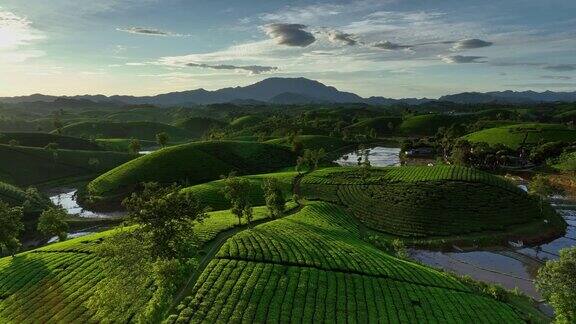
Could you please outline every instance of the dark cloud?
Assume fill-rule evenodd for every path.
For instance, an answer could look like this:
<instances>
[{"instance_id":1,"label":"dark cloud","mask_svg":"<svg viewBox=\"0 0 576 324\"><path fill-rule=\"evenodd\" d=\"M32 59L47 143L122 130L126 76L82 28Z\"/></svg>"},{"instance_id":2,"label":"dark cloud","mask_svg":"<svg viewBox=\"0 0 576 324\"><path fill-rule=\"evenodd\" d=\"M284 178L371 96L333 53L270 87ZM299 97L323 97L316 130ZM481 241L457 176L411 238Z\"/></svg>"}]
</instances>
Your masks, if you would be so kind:
<instances>
[{"instance_id":1,"label":"dark cloud","mask_svg":"<svg viewBox=\"0 0 576 324\"><path fill-rule=\"evenodd\" d=\"M185 35L179 34L168 31L165 31L153 28L135 27L131 27L127 28L117 28L118 31L120 31L133 34L137 34L153 36L169 36L176 37L187 36Z\"/></svg>"},{"instance_id":2,"label":"dark cloud","mask_svg":"<svg viewBox=\"0 0 576 324\"><path fill-rule=\"evenodd\" d=\"M491 42L486 41L479 39L466 39L454 42L454 44L452 48L455 50L462 50L479 48L492 46L494 44Z\"/></svg>"},{"instance_id":3,"label":"dark cloud","mask_svg":"<svg viewBox=\"0 0 576 324\"><path fill-rule=\"evenodd\" d=\"M413 47L413 45L404 45L395 43L388 41L381 41L383 42L374 43L372 46L376 48L387 50L394 50L409 49Z\"/></svg>"},{"instance_id":4,"label":"dark cloud","mask_svg":"<svg viewBox=\"0 0 576 324\"><path fill-rule=\"evenodd\" d=\"M263 66L254 65L250 66L246 66L224 65L212 65L201 63L187 63L186 66L193 67L207 68L211 69L220 70L242 70L250 72L250 74L260 74L275 71L279 69L277 67Z\"/></svg>"},{"instance_id":5,"label":"dark cloud","mask_svg":"<svg viewBox=\"0 0 576 324\"><path fill-rule=\"evenodd\" d=\"M484 63L487 61L481 61L479 60L486 58L482 56L470 56L454 55L452 56L441 56L441 57L444 62L452 64L453 63L457 64L468 63Z\"/></svg>"},{"instance_id":6,"label":"dark cloud","mask_svg":"<svg viewBox=\"0 0 576 324\"><path fill-rule=\"evenodd\" d=\"M543 68L550 71L561 72L576 71L576 64L557 64L555 65L547 65Z\"/></svg>"},{"instance_id":7,"label":"dark cloud","mask_svg":"<svg viewBox=\"0 0 576 324\"><path fill-rule=\"evenodd\" d=\"M544 75L539 77L542 79L555 80L570 80L573 78L568 76L549 75Z\"/></svg>"},{"instance_id":8,"label":"dark cloud","mask_svg":"<svg viewBox=\"0 0 576 324\"><path fill-rule=\"evenodd\" d=\"M336 43L344 44L350 46L354 46L358 44L358 42L355 36L356 35L340 32L341 31L337 31L333 30L335 31L329 31L328 33L328 37L331 42Z\"/></svg>"},{"instance_id":9,"label":"dark cloud","mask_svg":"<svg viewBox=\"0 0 576 324\"><path fill-rule=\"evenodd\" d=\"M276 43L282 45L304 47L308 46L316 41L315 36L311 33L305 30L308 26L300 24L294 24L274 23L265 26L264 29L267 35L276 41Z\"/></svg>"}]
</instances>

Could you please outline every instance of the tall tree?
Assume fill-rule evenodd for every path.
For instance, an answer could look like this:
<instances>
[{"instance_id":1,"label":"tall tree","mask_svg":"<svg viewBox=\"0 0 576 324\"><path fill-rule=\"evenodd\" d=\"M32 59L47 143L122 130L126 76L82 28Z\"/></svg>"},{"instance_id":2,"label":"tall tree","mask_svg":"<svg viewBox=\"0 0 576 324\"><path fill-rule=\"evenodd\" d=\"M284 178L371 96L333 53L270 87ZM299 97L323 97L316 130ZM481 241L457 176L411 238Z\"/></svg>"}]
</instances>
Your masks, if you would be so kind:
<instances>
[{"instance_id":1,"label":"tall tree","mask_svg":"<svg viewBox=\"0 0 576 324\"><path fill-rule=\"evenodd\" d=\"M38 231L47 236L58 236L59 241L63 241L67 239L68 231L69 227L66 221L68 214L63 208L58 206L59 207L51 207L43 211L39 219L37 227Z\"/></svg>"},{"instance_id":2,"label":"tall tree","mask_svg":"<svg viewBox=\"0 0 576 324\"><path fill-rule=\"evenodd\" d=\"M23 215L23 211L22 207L12 207L0 200L0 252L3 254L7 252L14 256L20 246L19 236L24 231L24 226L22 221Z\"/></svg>"},{"instance_id":3,"label":"tall tree","mask_svg":"<svg viewBox=\"0 0 576 324\"><path fill-rule=\"evenodd\" d=\"M98 314L114 322L158 323L164 318L176 291L196 265L193 257L197 252L197 242L194 231L194 225L204 219L207 209L202 207L194 196L182 192L180 187L174 185L166 187L153 183L147 183L141 192L134 193L122 202L128 211L128 226L120 228L115 235L108 237L98 247L97 254L106 260L102 265L102 270L105 274L104 279L97 284L93 296L87 305ZM146 304L135 304L134 300L141 299L142 295L150 298Z\"/></svg>"},{"instance_id":4,"label":"tall tree","mask_svg":"<svg viewBox=\"0 0 576 324\"><path fill-rule=\"evenodd\" d=\"M164 147L168 144L169 138L168 134L166 132L163 132L156 134L156 139L158 144L162 147Z\"/></svg>"},{"instance_id":5,"label":"tall tree","mask_svg":"<svg viewBox=\"0 0 576 324\"><path fill-rule=\"evenodd\" d=\"M141 150L141 145L139 140L134 138L132 138L129 143L128 148L129 153L136 154L140 152Z\"/></svg>"},{"instance_id":6,"label":"tall tree","mask_svg":"<svg viewBox=\"0 0 576 324\"><path fill-rule=\"evenodd\" d=\"M265 178L262 186L264 193L266 205L270 213L273 218L277 218L282 216L285 210L285 199L283 194L279 186L278 180L274 178Z\"/></svg>"},{"instance_id":7,"label":"tall tree","mask_svg":"<svg viewBox=\"0 0 576 324\"><path fill-rule=\"evenodd\" d=\"M247 179L238 177L232 171L228 176L224 178L224 185L223 192L227 200L230 202L231 206L230 210L231 210L233 214L237 216L239 224L240 225L243 217L245 216L244 211L250 204L248 195L247 195L250 189L250 183Z\"/></svg>"}]
</instances>

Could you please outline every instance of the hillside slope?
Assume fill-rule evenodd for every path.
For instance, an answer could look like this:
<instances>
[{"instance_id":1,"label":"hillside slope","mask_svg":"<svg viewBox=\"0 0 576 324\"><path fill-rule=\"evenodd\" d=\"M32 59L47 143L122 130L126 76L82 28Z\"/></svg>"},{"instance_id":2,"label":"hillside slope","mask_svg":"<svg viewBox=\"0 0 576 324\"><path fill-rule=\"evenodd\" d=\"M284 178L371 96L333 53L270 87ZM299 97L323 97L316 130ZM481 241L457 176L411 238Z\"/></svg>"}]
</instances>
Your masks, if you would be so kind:
<instances>
[{"instance_id":1,"label":"hillside slope","mask_svg":"<svg viewBox=\"0 0 576 324\"><path fill-rule=\"evenodd\" d=\"M164 132L167 133L170 141L182 141L193 137L189 132L183 129L170 125L153 122L81 122L66 126L62 129L62 133L66 135L85 138L134 138L153 141L156 140L156 134Z\"/></svg>"},{"instance_id":2,"label":"hillside slope","mask_svg":"<svg viewBox=\"0 0 576 324\"><path fill-rule=\"evenodd\" d=\"M511 148L516 149L523 145L534 145L549 142L560 141L571 142L576 141L576 129L571 129L563 125L555 124L520 124L486 129L462 137L471 142L483 142L492 145L501 144Z\"/></svg>"},{"instance_id":3,"label":"hillside slope","mask_svg":"<svg viewBox=\"0 0 576 324\"><path fill-rule=\"evenodd\" d=\"M282 146L250 142L228 141L216 141L214 142L200 142L187 144L166 148L136 159L104 174L92 181L87 187L92 196L109 197L129 192L142 182L151 182L170 183L177 182L192 185L214 180L235 170L240 174L255 174L273 171L294 165L296 158L292 152Z\"/></svg>"}]
</instances>

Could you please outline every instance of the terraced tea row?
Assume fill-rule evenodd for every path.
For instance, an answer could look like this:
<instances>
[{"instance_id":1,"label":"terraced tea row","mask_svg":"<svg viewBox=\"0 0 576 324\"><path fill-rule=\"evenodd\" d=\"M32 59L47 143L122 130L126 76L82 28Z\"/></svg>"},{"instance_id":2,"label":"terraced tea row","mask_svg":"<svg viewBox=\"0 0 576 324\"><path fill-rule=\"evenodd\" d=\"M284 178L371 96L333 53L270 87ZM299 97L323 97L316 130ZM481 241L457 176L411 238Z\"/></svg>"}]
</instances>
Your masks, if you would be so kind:
<instances>
[{"instance_id":1,"label":"terraced tea row","mask_svg":"<svg viewBox=\"0 0 576 324\"><path fill-rule=\"evenodd\" d=\"M442 323L489 322L522 323L524 315L512 306L483 295L467 285L444 273L390 256L361 240L358 227L342 209L327 203L315 202L305 206L299 213L241 232L228 240L200 276L192 292L178 308L178 312L168 318L168 323L261 322L352 322L356 323L377 322L391 323L404 322L438 322Z\"/></svg>"},{"instance_id":2,"label":"terraced tea row","mask_svg":"<svg viewBox=\"0 0 576 324\"><path fill-rule=\"evenodd\" d=\"M544 206L508 181L481 171L459 167L402 167L374 169L363 175L350 169L327 169L314 172L302 179L300 188L302 195L308 198L333 202L348 207L360 221L371 228L391 235L414 239L448 237L457 238L469 235L492 235L496 233L508 233L512 236L522 233L528 236L557 234L564 230L565 224L559 216L548 206Z\"/></svg>"},{"instance_id":3,"label":"terraced tea row","mask_svg":"<svg viewBox=\"0 0 576 324\"><path fill-rule=\"evenodd\" d=\"M12 257L0 258L0 323L93 323L103 320L96 316L96 310L90 308L87 302L95 292L94 288L99 281L103 279L103 267L106 267L106 260L97 256L94 252L101 242L114 233L115 229L50 245ZM211 212L203 223L196 225L197 235L201 245L213 239L221 232L238 226L238 219L230 211ZM132 314L106 314L106 320L113 322L125 322ZM266 207L257 207L254 211L254 222L269 217ZM146 302L150 296L140 296L138 300L134 300L135 304ZM289 204L287 208L294 208L295 204Z\"/></svg>"}]
</instances>

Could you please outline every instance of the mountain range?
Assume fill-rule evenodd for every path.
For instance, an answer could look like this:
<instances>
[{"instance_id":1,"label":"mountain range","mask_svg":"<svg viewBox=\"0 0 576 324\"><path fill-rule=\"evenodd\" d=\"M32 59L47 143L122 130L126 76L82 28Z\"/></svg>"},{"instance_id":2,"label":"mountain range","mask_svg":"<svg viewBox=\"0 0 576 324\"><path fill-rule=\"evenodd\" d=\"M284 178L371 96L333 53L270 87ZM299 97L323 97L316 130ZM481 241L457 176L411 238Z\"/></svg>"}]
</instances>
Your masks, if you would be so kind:
<instances>
[{"instance_id":1,"label":"mountain range","mask_svg":"<svg viewBox=\"0 0 576 324\"><path fill-rule=\"evenodd\" d=\"M374 105L407 104L414 105L435 101L441 101L468 104L491 103L521 103L564 102L576 102L576 91L570 92L554 92L550 91L540 92L528 91L520 92L512 91L488 92L484 93L474 92L468 92L443 96L438 99L414 98L395 99L383 97L377 97L363 98L354 93L341 91L331 86L325 85L317 81L304 78L269 78L248 86L240 87L232 87L211 91L201 89L178 92L173 92L151 96L129 96L121 95L107 96L103 95L53 96L38 94L28 96L10 97L0 97L0 103L11 104L34 103L48 103L72 105L76 104L103 103L122 105L134 105L149 104L161 106L189 106L220 103L273 104L341 103L362 103Z\"/></svg>"}]
</instances>

